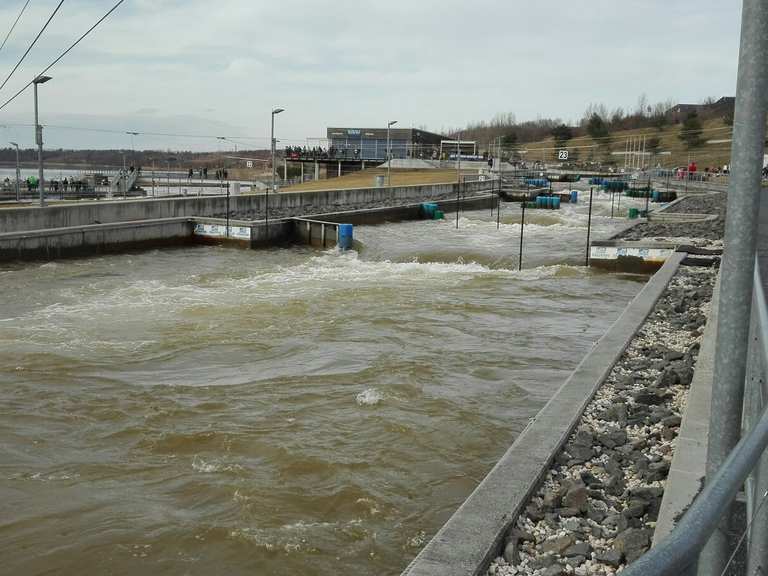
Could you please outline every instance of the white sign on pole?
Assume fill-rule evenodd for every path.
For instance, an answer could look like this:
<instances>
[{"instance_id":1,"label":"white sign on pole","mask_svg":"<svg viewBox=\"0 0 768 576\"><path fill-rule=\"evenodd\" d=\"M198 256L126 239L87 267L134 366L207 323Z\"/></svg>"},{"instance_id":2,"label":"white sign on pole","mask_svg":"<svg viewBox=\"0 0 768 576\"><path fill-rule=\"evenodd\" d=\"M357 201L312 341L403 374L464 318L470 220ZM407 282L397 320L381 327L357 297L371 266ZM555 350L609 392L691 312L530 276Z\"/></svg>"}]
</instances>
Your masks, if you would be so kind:
<instances>
[{"instance_id":1,"label":"white sign on pole","mask_svg":"<svg viewBox=\"0 0 768 576\"><path fill-rule=\"evenodd\" d=\"M253 168L253 161L249 160L246 162L247 168Z\"/></svg>"},{"instance_id":2,"label":"white sign on pole","mask_svg":"<svg viewBox=\"0 0 768 576\"><path fill-rule=\"evenodd\" d=\"M561 160L567 160L568 158L568 151L566 150L560 150L558 153L558 159Z\"/></svg>"}]
</instances>

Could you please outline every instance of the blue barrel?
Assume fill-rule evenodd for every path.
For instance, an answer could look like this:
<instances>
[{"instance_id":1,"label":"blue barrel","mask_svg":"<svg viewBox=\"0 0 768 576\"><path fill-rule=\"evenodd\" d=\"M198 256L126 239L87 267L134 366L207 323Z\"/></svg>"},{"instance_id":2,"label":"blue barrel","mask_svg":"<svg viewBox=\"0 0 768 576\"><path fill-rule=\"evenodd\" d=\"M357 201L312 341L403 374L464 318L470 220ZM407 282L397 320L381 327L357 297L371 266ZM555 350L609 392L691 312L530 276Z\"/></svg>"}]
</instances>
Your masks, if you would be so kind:
<instances>
[{"instance_id":1,"label":"blue barrel","mask_svg":"<svg viewBox=\"0 0 768 576\"><path fill-rule=\"evenodd\" d=\"M435 203L420 203L420 209L423 216L428 219L434 219L435 212L436 212L439 206Z\"/></svg>"},{"instance_id":2,"label":"blue barrel","mask_svg":"<svg viewBox=\"0 0 768 576\"><path fill-rule=\"evenodd\" d=\"M560 209L561 199L559 196L555 196L551 197L553 203L552 206L553 209Z\"/></svg>"},{"instance_id":3,"label":"blue barrel","mask_svg":"<svg viewBox=\"0 0 768 576\"><path fill-rule=\"evenodd\" d=\"M574 203L574 204L578 203L578 191L574 190L570 192L570 203Z\"/></svg>"},{"instance_id":4,"label":"blue barrel","mask_svg":"<svg viewBox=\"0 0 768 576\"><path fill-rule=\"evenodd\" d=\"M659 191L653 191L652 194L652 201L655 202L659 202L660 198L660 194Z\"/></svg>"},{"instance_id":5,"label":"blue barrel","mask_svg":"<svg viewBox=\"0 0 768 576\"><path fill-rule=\"evenodd\" d=\"M338 246L341 250L347 250L353 247L353 224L339 224L338 229L338 236L337 240Z\"/></svg>"},{"instance_id":6,"label":"blue barrel","mask_svg":"<svg viewBox=\"0 0 768 576\"><path fill-rule=\"evenodd\" d=\"M536 207L539 208L544 208L545 206L544 201L545 203L545 197L541 196L537 196L536 199Z\"/></svg>"}]
</instances>

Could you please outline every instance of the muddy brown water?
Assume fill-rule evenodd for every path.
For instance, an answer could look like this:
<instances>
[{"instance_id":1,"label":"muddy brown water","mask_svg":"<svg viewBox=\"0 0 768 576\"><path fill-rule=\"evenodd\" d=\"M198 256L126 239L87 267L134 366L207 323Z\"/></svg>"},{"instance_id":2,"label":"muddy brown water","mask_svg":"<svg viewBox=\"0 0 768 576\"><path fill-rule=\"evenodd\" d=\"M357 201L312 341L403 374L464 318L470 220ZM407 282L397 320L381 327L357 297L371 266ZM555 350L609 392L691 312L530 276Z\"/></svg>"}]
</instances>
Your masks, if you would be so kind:
<instances>
[{"instance_id":1,"label":"muddy brown water","mask_svg":"<svg viewBox=\"0 0 768 576\"><path fill-rule=\"evenodd\" d=\"M500 229L486 211L463 214L458 232L453 221L401 223L355 229L362 250L343 254L298 248L257 251L203 247L0 267L0 574L216 575L220 574L397 575L480 481L506 448L641 287L645 278L591 272L582 268L585 205L555 214L532 214L526 233L526 269L517 273L518 213L506 205ZM605 217L605 201L596 206L595 235L604 237L619 225Z\"/></svg>"}]
</instances>

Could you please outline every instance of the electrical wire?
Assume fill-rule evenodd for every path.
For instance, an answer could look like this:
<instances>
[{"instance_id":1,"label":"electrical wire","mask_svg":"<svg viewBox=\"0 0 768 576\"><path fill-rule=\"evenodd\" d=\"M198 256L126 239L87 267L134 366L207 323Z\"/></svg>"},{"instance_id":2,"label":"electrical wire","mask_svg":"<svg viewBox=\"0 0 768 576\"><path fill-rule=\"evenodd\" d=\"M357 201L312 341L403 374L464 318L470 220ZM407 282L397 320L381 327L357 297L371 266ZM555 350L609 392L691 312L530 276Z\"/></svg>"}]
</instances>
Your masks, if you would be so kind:
<instances>
[{"instance_id":1,"label":"electrical wire","mask_svg":"<svg viewBox=\"0 0 768 576\"><path fill-rule=\"evenodd\" d=\"M0 52L3 48L5 46L8 39L12 33L23 14L29 4L31 0L26 0L26 2L22 8L16 19L0 45Z\"/></svg>"},{"instance_id":2,"label":"electrical wire","mask_svg":"<svg viewBox=\"0 0 768 576\"><path fill-rule=\"evenodd\" d=\"M119 0L110 10L82 35L49 65L43 70L35 76L35 79L44 74L57 63L73 49L89 34L120 6L125 0ZM34 79L20 89L16 94L6 101L0 106L0 110L1 110L14 100L30 86L34 83Z\"/></svg>"},{"instance_id":3,"label":"electrical wire","mask_svg":"<svg viewBox=\"0 0 768 576\"><path fill-rule=\"evenodd\" d=\"M58 4L42 28L38 33L30 45L0 86L0 91L2 90L26 57L48 26L64 2L64 0L60 0Z\"/></svg>"}]
</instances>

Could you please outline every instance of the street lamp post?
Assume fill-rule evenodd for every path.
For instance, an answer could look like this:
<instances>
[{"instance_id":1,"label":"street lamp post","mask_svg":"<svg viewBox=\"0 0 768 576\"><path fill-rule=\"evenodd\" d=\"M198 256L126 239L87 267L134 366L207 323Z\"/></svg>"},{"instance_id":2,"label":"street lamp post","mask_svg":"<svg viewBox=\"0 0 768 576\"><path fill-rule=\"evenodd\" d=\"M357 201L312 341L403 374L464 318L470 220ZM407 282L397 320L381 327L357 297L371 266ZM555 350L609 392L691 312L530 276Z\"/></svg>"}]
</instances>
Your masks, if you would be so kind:
<instances>
[{"instance_id":1,"label":"street lamp post","mask_svg":"<svg viewBox=\"0 0 768 576\"><path fill-rule=\"evenodd\" d=\"M20 172L19 149L19 144L15 142L10 142L10 144L14 146L16 150L16 201L18 202L20 199Z\"/></svg>"},{"instance_id":2,"label":"street lamp post","mask_svg":"<svg viewBox=\"0 0 768 576\"><path fill-rule=\"evenodd\" d=\"M391 147L390 130L393 125L397 123L397 120L393 121L389 121L387 125L387 171L388 187L391 187Z\"/></svg>"},{"instance_id":3,"label":"street lamp post","mask_svg":"<svg viewBox=\"0 0 768 576\"><path fill-rule=\"evenodd\" d=\"M44 192L44 187L43 148L43 131L42 127L39 123L38 116L38 85L53 79L48 76L38 76L33 80L34 88L34 108L35 120L36 142L38 147L39 195L39 203L40 207L45 207Z\"/></svg>"},{"instance_id":4,"label":"street lamp post","mask_svg":"<svg viewBox=\"0 0 768 576\"><path fill-rule=\"evenodd\" d=\"M274 131L275 121L275 115L276 115L286 110L282 108L277 107L272 109L271 116L271 154L272 176L271 187L273 193L276 192L275 183L276 174L275 163L275 159L276 151ZM265 198L265 221L268 234L269 218L269 188Z\"/></svg>"}]
</instances>

